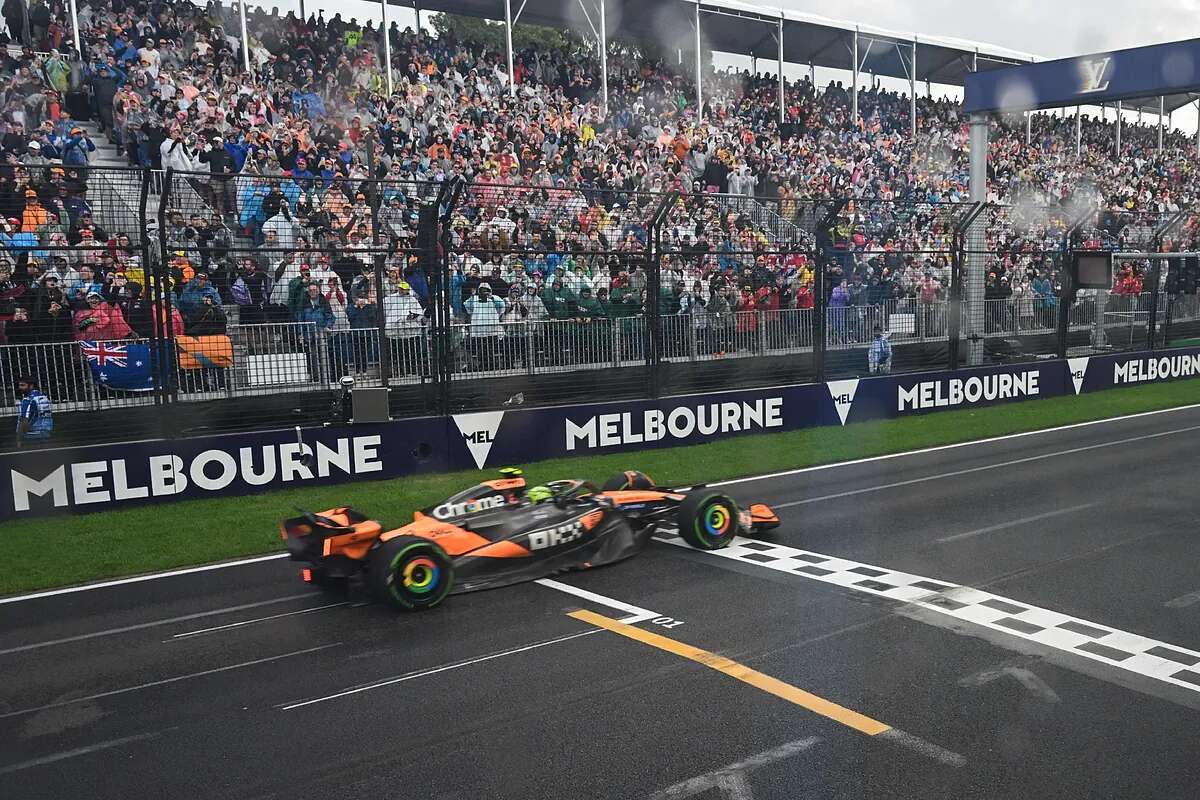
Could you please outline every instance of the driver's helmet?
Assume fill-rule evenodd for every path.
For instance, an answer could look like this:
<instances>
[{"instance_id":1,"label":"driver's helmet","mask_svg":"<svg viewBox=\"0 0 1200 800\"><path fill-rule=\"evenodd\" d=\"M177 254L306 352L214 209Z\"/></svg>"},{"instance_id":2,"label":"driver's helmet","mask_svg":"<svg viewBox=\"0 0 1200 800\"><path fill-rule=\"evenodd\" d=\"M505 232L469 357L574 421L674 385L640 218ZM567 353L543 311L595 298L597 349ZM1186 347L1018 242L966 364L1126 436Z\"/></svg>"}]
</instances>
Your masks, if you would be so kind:
<instances>
[{"instance_id":1,"label":"driver's helmet","mask_svg":"<svg viewBox=\"0 0 1200 800\"><path fill-rule=\"evenodd\" d=\"M553 493L551 489L544 485L538 485L528 489L526 495L532 504L537 504L549 500L553 497Z\"/></svg>"}]
</instances>

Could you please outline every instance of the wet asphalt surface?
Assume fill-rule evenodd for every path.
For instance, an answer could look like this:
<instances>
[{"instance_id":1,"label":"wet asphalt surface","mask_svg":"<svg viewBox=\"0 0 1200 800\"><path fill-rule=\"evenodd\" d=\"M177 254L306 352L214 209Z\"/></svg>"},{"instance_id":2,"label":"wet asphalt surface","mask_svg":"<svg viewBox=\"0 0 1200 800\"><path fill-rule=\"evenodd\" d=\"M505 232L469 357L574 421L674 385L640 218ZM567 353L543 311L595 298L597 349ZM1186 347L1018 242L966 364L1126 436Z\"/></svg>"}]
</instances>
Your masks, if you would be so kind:
<instances>
[{"instance_id":1,"label":"wet asphalt surface","mask_svg":"<svg viewBox=\"0 0 1200 800\"><path fill-rule=\"evenodd\" d=\"M1194 798L1200 795L1200 693L880 597L655 541L633 561L555 579L598 596L596 600L537 583L452 598L433 612L404 616L358 596L326 595L299 582L295 564L274 560L0 604L0 779L4 797L371 798L1035 798ZM1187 649L1200 650L1200 410L1186 410L729 485L735 499L775 504L784 523L767 541L974 587ZM580 607L619 620L632 606L655 614L634 626L725 658L904 732L904 737L872 736L684 657L567 616Z\"/></svg>"}]
</instances>

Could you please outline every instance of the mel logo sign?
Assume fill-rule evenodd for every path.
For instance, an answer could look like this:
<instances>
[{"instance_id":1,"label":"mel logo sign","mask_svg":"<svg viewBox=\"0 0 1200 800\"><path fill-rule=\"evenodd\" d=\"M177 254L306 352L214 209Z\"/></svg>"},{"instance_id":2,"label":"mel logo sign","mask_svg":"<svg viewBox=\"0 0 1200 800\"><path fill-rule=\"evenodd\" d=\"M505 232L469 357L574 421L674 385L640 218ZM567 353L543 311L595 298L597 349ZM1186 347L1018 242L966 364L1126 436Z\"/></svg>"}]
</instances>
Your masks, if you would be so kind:
<instances>
[{"instance_id":1,"label":"mel logo sign","mask_svg":"<svg viewBox=\"0 0 1200 800\"><path fill-rule=\"evenodd\" d=\"M484 468L505 412L501 411L455 414L453 418L478 469Z\"/></svg>"},{"instance_id":2,"label":"mel logo sign","mask_svg":"<svg viewBox=\"0 0 1200 800\"><path fill-rule=\"evenodd\" d=\"M827 386L842 425L845 426L850 411L859 385L859 378L827 382Z\"/></svg>"},{"instance_id":3,"label":"mel logo sign","mask_svg":"<svg viewBox=\"0 0 1200 800\"><path fill-rule=\"evenodd\" d=\"M1087 370L1090 358L1089 357L1067 358L1068 368L1076 395L1080 394Z\"/></svg>"}]
</instances>

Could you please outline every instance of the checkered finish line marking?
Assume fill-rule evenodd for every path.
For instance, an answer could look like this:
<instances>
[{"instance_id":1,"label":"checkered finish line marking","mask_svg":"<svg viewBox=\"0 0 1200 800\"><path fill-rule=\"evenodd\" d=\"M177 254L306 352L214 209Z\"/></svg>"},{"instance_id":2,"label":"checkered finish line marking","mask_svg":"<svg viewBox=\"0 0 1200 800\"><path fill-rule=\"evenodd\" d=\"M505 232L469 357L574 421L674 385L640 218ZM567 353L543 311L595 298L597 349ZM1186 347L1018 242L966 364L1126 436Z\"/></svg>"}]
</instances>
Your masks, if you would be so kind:
<instances>
[{"instance_id":1,"label":"checkered finish line marking","mask_svg":"<svg viewBox=\"0 0 1200 800\"><path fill-rule=\"evenodd\" d=\"M965 586L790 547L738 537L727 547L706 554L840 586L848 589L903 602L1047 646L1149 678L1200 692L1200 653L1183 648ZM679 536L661 535L655 538L668 544L689 547Z\"/></svg>"}]
</instances>

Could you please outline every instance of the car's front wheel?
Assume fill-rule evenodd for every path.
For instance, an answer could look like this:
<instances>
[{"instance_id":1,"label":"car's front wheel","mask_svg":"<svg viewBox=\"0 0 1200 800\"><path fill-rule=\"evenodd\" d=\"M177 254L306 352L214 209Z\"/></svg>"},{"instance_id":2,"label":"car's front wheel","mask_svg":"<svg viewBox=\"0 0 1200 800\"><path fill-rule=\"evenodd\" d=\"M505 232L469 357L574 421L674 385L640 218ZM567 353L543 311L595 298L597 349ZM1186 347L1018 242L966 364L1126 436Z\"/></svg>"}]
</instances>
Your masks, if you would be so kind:
<instances>
[{"instance_id":1,"label":"car's front wheel","mask_svg":"<svg viewBox=\"0 0 1200 800\"><path fill-rule=\"evenodd\" d=\"M450 592L453 584L453 563L444 550L434 542L415 536L398 536L382 543L371 555L367 571L367 585L372 594L377 598L403 610L423 610L432 608L441 603Z\"/></svg>"},{"instance_id":2,"label":"car's front wheel","mask_svg":"<svg viewBox=\"0 0 1200 800\"><path fill-rule=\"evenodd\" d=\"M700 490L689 494L680 505L677 518L680 535L686 542L697 549L714 550L726 547L737 534L739 513L736 503L729 497L719 492Z\"/></svg>"}]
</instances>

